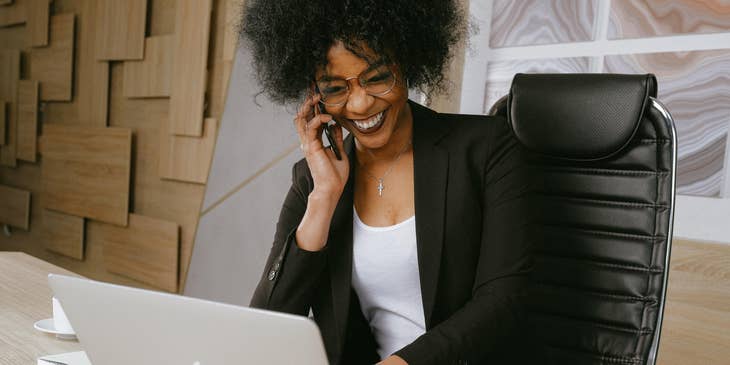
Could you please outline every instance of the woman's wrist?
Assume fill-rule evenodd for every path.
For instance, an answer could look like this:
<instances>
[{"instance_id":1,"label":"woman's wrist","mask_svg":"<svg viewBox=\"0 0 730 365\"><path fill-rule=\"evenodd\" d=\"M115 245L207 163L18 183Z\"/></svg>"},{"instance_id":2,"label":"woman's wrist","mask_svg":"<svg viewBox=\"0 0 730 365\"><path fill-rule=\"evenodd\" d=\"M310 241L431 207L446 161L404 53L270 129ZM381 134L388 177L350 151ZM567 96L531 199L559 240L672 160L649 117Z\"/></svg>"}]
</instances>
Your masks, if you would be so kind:
<instances>
[{"instance_id":1,"label":"woman's wrist","mask_svg":"<svg viewBox=\"0 0 730 365\"><path fill-rule=\"evenodd\" d=\"M324 208L330 207L333 211L342 193L342 189L331 189L319 188L315 187L310 193L308 197L308 204L315 204Z\"/></svg>"},{"instance_id":2,"label":"woman's wrist","mask_svg":"<svg viewBox=\"0 0 730 365\"><path fill-rule=\"evenodd\" d=\"M317 192L310 193L305 213L296 231L296 239L298 247L307 251L320 251L326 244L328 236L330 223L339 198L335 199L332 194L324 194Z\"/></svg>"}]
</instances>

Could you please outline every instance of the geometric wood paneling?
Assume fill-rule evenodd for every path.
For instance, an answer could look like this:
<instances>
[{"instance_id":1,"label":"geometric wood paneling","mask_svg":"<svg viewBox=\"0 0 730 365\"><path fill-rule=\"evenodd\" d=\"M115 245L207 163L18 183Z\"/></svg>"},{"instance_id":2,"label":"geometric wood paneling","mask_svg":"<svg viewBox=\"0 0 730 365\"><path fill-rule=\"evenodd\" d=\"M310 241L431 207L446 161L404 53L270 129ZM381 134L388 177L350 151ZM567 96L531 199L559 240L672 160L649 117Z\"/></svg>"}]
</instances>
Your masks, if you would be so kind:
<instances>
[{"instance_id":1,"label":"geometric wood paneling","mask_svg":"<svg viewBox=\"0 0 730 365\"><path fill-rule=\"evenodd\" d=\"M43 217L45 203L43 169L45 163L44 136L48 125L130 128L134 133L132 150L134 171L130 173L131 180L128 211L176 222L179 226L179 282L183 283L193 246L196 225L199 219L199 208L205 189L204 185L178 182L159 178L160 120L168 120L170 100L156 98L142 99L126 98L123 93L124 63L118 62L98 61L96 57L96 30L98 21L96 15L97 7L105 5L95 0L54 0L50 9L50 15L75 14L73 57L72 99L68 102L42 103L38 113L39 118L38 163L19 163L16 169L0 169L0 180L3 184L20 187L38 194L40 198L32 200L31 221L37 222L36 229L9 237L0 234L0 250L23 251L95 279L146 288L150 285L109 272L106 268L102 243L98 238L98 228L107 224L93 219L84 219L84 261L78 261L53 253L45 248ZM206 64L211 75L224 75L219 70L221 49L226 48L231 55L235 49L235 42L224 45L221 39L226 30L233 35L230 39L235 41L235 27L224 19L237 19L238 0L216 0L213 6ZM33 77L31 53L44 47L29 47L28 38L32 23L30 11L26 13L25 6L30 0L15 0L16 9L23 7L23 12L16 12L26 25L0 29L0 49L24 50L21 73L22 79L39 81L43 90L43 80ZM144 37L174 35L178 0L154 0L148 2ZM222 82L208 82L205 86L207 108L198 120L202 125L204 116L219 119L220 115L209 115L214 105L223 106ZM5 100L10 113L18 112L14 95L11 100ZM0 18L6 15L9 9L0 9ZM53 34L49 33L49 42L53 45ZM0 82L4 88L7 84L4 77ZM92 191L87 195L95 196L98 192Z\"/></svg>"},{"instance_id":2,"label":"geometric wood paneling","mask_svg":"<svg viewBox=\"0 0 730 365\"><path fill-rule=\"evenodd\" d=\"M50 25L50 39L48 47L30 49L30 79L40 81L40 100L47 101L70 101L72 97L73 69L74 35L75 21L74 13L51 16Z\"/></svg>"},{"instance_id":3,"label":"geometric wood paneling","mask_svg":"<svg viewBox=\"0 0 730 365\"><path fill-rule=\"evenodd\" d=\"M17 91L20 75L21 59L19 50L2 50L0 53L0 81L0 102L4 101L8 103L6 106L6 121L4 131L5 138L4 143L0 148L0 165L14 167L17 165L16 159L17 97Z\"/></svg>"},{"instance_id":4,"label":"geometric wood paneling","mask_svg":"<svg viewBox=\"0 0 730 365\"><path fill-rule=\"evenodd\" d=\"M96 17L96 60L119 60L144 59L144 42L147 4L147 0L129 0L125 1L113 0L97 0Z\"/></svg>"},{"instance_id":5,"label":"geometric wood paneling","mask_svg":"<svg viewBox=\"0 0 730 365\"><path fill-rule=\"evenodd\" d=\"M127 97L170 97L170 84L172 76L172 63L174 35L165 35L145 38L145 43L144 60L138 61L126 61L124 64L124 75L123 94Z\"/></svg>"},{"instance_id":6,"label":"geometric wood paneling","mask_svg":"<svg viewBox=\"0 0 730 365\"><path fill-rule=\"evenodd\" d=\"M49 22L50 10L50 0L26 0L27 14L26 32L29 46L33 47L46 46L48 45Z\"/></svg>"},{"instance_id":7,"label":"geometric wood paneling","mask_svg":"<svg viewBox=\"0 0 730 365\"><path fill-rule=\"evenodd\" d=\"M43 209L43 219L44 233L43 238L46 249L50 251L80 260L84 259L84 218L66 214L47 209Z\"/></svg>"},{"instance_id":8,"label":"geometric wood paneling","mask_svg":"<svg viewBox=\"0 0 730 365\"><path fill-rule=\"evenodd\" d=\"M206 116L218 119L222 117L225 104L225 98L220 97L226 94L228 85L231 77L231 73L233 66L233 61L217 61L209 68L208 79L208 88L207 86L208 93L206 99L208 103L206 110Z\"/></svg>"},{"instance_id":9,"label":"geometric wood paneling","mask_svg":"<svg viewBox=\"0 0 730 365\"><path fill-rule=\"evenodd\" d=\"M0 50L0 81L0 100L3 100L7 102L15 102L17 95L17 84L20 78L20 73L21 61L20 50Z\"/></svg>"},{"instance_id":10,"label":"geometric wood paneling","mask_svg":"<svg viewBox=\"0 0 730 365\"><path fill-rule=\"evenodd\" d=\"M104 259L108 271L126 276L171 292L177 292L179 244L179 231L177 223L156 218L130 213L128 227L121 227L105 224L99 226L99 235L103 241Z\"/></svg>"},{"instance_id":11,"label":"geometric wood paneling","mask_svg":"<svg viewBox=\"0 0 730 365\"><path fill-rule=\"evenodd\" d=\"M162 178L205 184L207 182L208 174L212 159L217 131L217 120L213 118L206 118L204 122L204 131L202 137L175 136L164 133L160 133L160 144L159 173ZM161 121L161 131L164 131L164 121Z\"/></svg>"},{"instance_id":12,"label":"geometric wood paneling","mask_svg":"<svg viewBox=\"0 0 730 365\"><path fill-rule=\"evenodd\" d=\"M129 201L132 133L128 128L103 128L50 124L44 124L40 147L42 158L41 164L44 207L74 215L98 220L123 226L127 225Z\"/></svg>"},{"instance_id":13,"label":"geometric wood paneling","mask_svg":"<svg viewBox=\"0 0 730 365\"><path fill-rule=\"evenodd\" d=\"M20 24L25 23L27 18L26 7L26 0L17 0L10 5L6 6L0 7L0 27Z\"/></svg>"},{"instance_id":14,"label":"geometric wood paneling","mask_svg":"<svg viewBox=\"0 0 730 365\"><path fill-rule=\"evenodd\" d=\"M0 185L0 224L5 224L27 230L29 230L30 212L31 192L4 185Z\"/></svg>"},{"instance_id":15,"label":"geometric wood paneling","mask_svg":"<svg viewBox=\"0 0 730 365\"><path fill-rule=\"evenodd\" d=\"M78 22L76 32L74 44L73 101L69 103L48 103L45 107L44 116L49 117L54 121L99 127L107 127L108 114L109 82L109 62L96 61L95 50L96 9L100 2L95 1L56 1L53 7L56 13L74 13Z\"/></svg>"},{"instance_id":16,"label":"geometric wood paneling","mask_svg":"<svg viewBox=\"0 0 730 365\"><path fill-rule=\"evenodd\" d=\"M207 66L212 0L182 0L177 3L174 49L173 68L173 77L171 87L170 114L169 133L177 135L198 136L202 135Z\"/></svg>"},{"instance_id":17,"label":"geometric wood paneling","mask_svg":"<svg viewBox=\"0 0 730 365\"><path fill-rule=\"evenodd\" d=\"M38 97L39 85L38 81L26 80L20 80L18 88L17 147L17 158L23 160L31 162L36 162L37 148L38 112Z\"/></svg>"},{"instance_id":18,"label":"geometric wood paneling","mask_svg":"<svg viewBox=\"0 0 730 365\"><path fill-rule=\"evenodd\" d=\"M109 63L97 61L95 55L96 50L94 32L97 23L101 21L94 16L96 10L101 4L96 1L85 1L81 10L81 14L85 15L85 21L81 23L80 30L85 33L79 36L78 54L81 59L77 62L76 70L78 74L76 84L79 89L75 91L79 123L101 127L108 126L109 80Z\"/></svg>"}]
</instances>

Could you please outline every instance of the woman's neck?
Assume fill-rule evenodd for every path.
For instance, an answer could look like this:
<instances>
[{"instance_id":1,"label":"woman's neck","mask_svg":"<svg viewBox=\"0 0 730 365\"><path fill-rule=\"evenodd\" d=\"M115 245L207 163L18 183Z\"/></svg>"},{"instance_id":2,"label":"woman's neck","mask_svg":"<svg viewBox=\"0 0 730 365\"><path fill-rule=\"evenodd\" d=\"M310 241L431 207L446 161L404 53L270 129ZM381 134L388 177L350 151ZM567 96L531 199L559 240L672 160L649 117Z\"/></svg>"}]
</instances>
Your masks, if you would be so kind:
<instances>
[{"instance_id":1,"label":"woman's neck","mask_svg":"<svg viewBox=\"0 0 730 365\"><path fill-rule=\"evenodd\" d=\"M388 142L383 146L379 148L368 148L356 142L355 149L357 160L360 165L368 165L392 162L399 154L404 153L412 148L412 146L407 146L412 139L413 131L413 119L410 106L407 102L399 115L398 124Z\"/></svg>"}]
</instances>

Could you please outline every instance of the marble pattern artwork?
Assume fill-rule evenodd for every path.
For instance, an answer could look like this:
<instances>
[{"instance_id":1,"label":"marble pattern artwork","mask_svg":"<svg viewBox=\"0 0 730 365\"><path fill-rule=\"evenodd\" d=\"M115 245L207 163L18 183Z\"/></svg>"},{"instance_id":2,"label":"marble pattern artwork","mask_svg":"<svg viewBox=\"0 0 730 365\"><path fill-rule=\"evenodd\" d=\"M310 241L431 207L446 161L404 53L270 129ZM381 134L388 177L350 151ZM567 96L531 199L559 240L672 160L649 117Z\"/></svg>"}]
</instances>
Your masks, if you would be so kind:
<instances>
[{"instance_id":1,"label":"marble pattern artwork","mask_svg":"<svg viewBox=\"0 0 730 365\"><path fill-rule=\"evenodd\" d=\"M659 81L658 97L668 108L672 114L676 124L678 139L678 169L677 194L719 197L723 183L725 159L730 121L730 50L706 51L680 52L606 56L604 64L604 72L615 73L654 73Z\"/></svg>"},{"instance_id":2,"label":"marble pattern artwork","mask_svg":"<svg viewBox=\"0 0 730 365\"><path fill-rule=\"evenodd\" d=\"M490 36L490 47L494 48L516 46L562 43L581 41L589 41L593 39L593 26L596 13L597 0L523 0L519 1L505 0L495 0L493 3Z\"/></svg>"},{"instance_id":3,"label":"marble pattern artwork","mask_svg":"<svg viewBox=\"0 0 730 365\"><path fill-rule=\"evenodd\" d=\"M678 34L689 34L724 32L730 30L730 1L725 0L612 0L611 5L608 33L608 39L648 37Z\"/></svg>"},{"instance_id":4,"label":"marble pattern artwork","mask_svg":"<svg viewBox=\"0 0 730 365\"><path fill-rule=\"evenodd\" d=\"M487 70L485 99L483 106L483 113L487 113L494 103L500 98L508 93L513 77L517 73L587 73L590 69L590 57L580 57L576 58L559 58L518 60L492 61L488 63Z\"/></svg>"}]
</instances>

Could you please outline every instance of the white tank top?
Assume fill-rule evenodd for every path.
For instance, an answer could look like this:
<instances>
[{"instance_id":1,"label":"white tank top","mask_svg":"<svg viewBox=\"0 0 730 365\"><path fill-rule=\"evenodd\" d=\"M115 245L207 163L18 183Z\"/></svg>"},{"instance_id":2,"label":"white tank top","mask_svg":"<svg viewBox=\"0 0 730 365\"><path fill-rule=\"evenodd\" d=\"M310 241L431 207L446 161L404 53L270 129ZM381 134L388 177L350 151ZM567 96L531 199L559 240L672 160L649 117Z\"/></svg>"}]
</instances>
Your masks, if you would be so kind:
<instances>
[{"instance_id":1,"label":"white tank top","mask_svg":"<svg viewBox=\"0 0 730 365\"><path fill-rule=\"evenodd\" d=\"M378 345L378 353L382 360L414 341L418 337L425 333L425 320L421 294L416 239L415 216L392 226L382 227L373 227L362 223L354 207L352 285L358 296L363 314L368 321Z\"/></svg>"}]
</instances>

